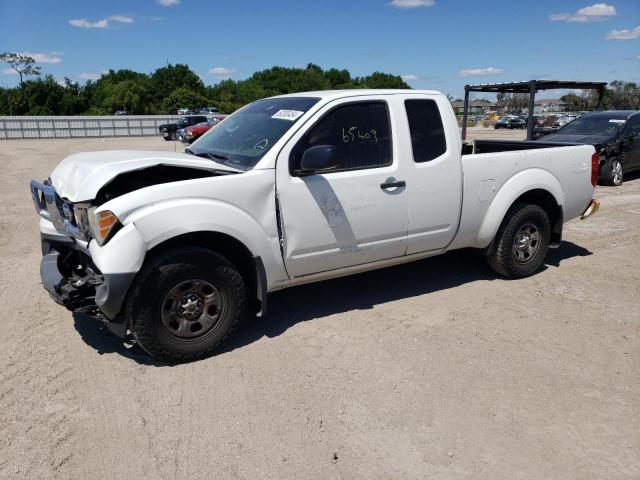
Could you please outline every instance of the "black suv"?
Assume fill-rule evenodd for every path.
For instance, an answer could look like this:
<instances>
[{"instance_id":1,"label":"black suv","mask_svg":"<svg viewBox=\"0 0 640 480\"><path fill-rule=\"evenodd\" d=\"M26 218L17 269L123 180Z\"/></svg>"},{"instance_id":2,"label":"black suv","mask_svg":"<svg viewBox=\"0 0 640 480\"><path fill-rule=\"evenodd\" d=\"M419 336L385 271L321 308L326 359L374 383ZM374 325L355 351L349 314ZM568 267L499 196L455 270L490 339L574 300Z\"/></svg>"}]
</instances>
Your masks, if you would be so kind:
<instances>
[{"instance_id":1,"label":"black suv","mask_svg":"<svg viewBox=\"0 0 640 480\"><path fill-rule=\"evenodd\" d=\"M171 140L175 140L176 131L180 129L200 123L207 122L207 117L204 115L190 115L180 118L177 122L173 123L163 124L159 126L159 132L167 141Z\"/></svg>"},{"instance_id":2,"label":"black suv","mask_svg":"<svg viewBox=\"0 0 640 480\"><path fill-rule=\"evenodd\" d=\"M593 145L600 157L599 184L604 185L621 185L623 181L623 173L638 169L640 169L640 111L604 111L584 114L553 133L543 137L543 142L579 143Z\"/></svg>"}]
</instances>

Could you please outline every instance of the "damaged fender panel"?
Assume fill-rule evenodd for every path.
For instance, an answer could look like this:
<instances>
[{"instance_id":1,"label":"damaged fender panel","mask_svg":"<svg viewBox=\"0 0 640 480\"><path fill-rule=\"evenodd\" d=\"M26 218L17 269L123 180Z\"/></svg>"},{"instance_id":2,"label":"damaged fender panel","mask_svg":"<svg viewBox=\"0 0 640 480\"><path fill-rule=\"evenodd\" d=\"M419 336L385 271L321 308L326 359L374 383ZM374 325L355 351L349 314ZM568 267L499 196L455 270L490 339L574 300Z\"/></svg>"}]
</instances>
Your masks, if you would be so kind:
<instances>
[{"instance_id":1,"label":"damaged fender panel","mask_svg":"<svg viewBox=\"0 0 640 480\"><path fill-rule=\"evenodd\" d=\"M103 204L100 208L114 213L125 226L133 224L148 250L172 238L183 234L197 232L215 232L228 235L240 242L255 256L260 257L264 263L269 288L274 284L288 278L284 269L277 226L275 203L274 170L253 170L242 174L196 179L186 182L162 184L129 193ZM118 238L120 231L106 246Z\"/></svg>"},{"instance_id":2,"label":"damaged fender panel","mask_svg":"<svg viewBox=\"0 0 640 480\"><path fill-rule=\"evenodd\" d=\"M143 263L146 253L146 245L144 240L133 223L129 223L116 233L108 243L101 247L94 241L90 242L89 247L91 258L100 271L104 274L110 274L137 273L140 269Z\"/></svg>"}]
</instances>

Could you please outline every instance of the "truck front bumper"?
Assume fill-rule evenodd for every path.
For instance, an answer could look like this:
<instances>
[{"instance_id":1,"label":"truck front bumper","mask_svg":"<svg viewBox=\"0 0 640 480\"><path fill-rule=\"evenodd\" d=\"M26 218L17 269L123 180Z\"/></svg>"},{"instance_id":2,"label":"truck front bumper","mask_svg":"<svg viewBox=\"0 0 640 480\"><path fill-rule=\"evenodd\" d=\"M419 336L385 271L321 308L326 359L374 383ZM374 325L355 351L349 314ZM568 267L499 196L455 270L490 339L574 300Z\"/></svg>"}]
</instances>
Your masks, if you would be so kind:
<instances>
[{"instance_id":1,"label":"truck front bumper","mask_svg":"<svg viewBox=\"0 0 640 480\"><path fill-rule=\"evenodd\" d=\"M107 320L107 323L121 323L122 319L118 318L128 290L136 274L135 272L128 273L104 274L97 268L87 250L70 237L41 233L41 240L43 257L40 266L40 272L43 285L54 301L64 306L72 312L84 313Z\"/></svg>"}]
</instances>

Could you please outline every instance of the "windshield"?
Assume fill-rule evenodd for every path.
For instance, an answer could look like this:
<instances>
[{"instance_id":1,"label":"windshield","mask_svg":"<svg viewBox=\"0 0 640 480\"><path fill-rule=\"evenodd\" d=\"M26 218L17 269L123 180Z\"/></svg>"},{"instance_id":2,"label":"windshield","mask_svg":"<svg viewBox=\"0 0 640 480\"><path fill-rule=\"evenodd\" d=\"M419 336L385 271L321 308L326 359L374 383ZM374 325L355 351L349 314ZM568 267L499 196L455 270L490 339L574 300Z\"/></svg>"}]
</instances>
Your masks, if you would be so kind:
<instances>
[{"instance_id":1,"label":"windshield","mask_svg":"<svg viewBox=\"0 0 640 480\"><path fill-rule=\"evenodd\" d=\"M218 162L243 170L248 170L254 167L257 163L295 122L319 100L319 98L299 97L262 99L250 104L226 118L216 128L212 129L190 148L192 154L202 156L208 154L213 154Z\"/></svg>"},{"instance_id":2,"label":"windshield","mask_svg":"<svg viewBox=\"0 0 640 480\"><path fill-rule=\"evenodd\" d=\"M596 135L606 135L604 134L614 135L623 129L627 119L621 118L613 118L599 115L597 116L586 116L580 117L572 121L558 131L558 133L569 134Z\"/></svg>"}]
</instances>

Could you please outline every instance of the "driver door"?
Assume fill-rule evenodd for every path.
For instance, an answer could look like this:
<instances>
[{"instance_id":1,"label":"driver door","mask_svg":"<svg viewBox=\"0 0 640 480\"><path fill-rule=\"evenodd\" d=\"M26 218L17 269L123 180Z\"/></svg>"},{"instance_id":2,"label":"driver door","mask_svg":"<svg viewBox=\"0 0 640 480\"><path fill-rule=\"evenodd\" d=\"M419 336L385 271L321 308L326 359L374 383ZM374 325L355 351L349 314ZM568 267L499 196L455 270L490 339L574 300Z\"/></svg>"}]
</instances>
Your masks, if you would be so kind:
<instances>
[{"instance_id":1,"label":"driver door","mask_svg":"<svg viewBox=\"0 0 640 480\"><path fill-rule=\"evenodd\" d=\"M391 119L394 113L389 99L381 97L362 101L350 99L333 102L322 109L297 133L279 154L276 169L276 191L280 209L285 267L290 277L302 276L401 256L405 255L408 224L408 203L405 182L405 168L398 160L398 154ZM332 145L337 153L338 166L330 171L300 175L300 161L305 150L316 145Z\"/></svg>"}]
</instances>

